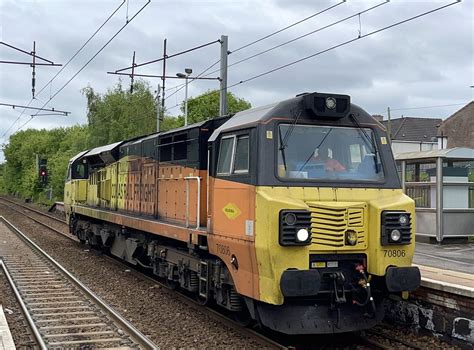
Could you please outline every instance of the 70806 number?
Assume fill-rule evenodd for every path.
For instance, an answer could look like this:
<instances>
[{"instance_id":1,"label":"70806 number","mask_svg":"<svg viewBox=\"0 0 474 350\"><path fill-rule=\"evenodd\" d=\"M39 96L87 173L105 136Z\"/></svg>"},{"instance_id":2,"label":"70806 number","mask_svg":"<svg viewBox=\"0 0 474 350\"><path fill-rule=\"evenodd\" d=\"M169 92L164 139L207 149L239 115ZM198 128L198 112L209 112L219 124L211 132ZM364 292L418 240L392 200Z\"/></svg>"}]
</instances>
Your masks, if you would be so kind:
<instances>
[{"instance_id":1,"label":"70806 number","mask_svg":"<svg viewBox=\"0 0 474 350\"><path fill-rule=\"evenodd\" d=\"M384 257L394 258L395 257L404 257L406 256L406 252L405 250L397 249L387 249L389 250L384 250Z\"/></svg>"}]
</instances>

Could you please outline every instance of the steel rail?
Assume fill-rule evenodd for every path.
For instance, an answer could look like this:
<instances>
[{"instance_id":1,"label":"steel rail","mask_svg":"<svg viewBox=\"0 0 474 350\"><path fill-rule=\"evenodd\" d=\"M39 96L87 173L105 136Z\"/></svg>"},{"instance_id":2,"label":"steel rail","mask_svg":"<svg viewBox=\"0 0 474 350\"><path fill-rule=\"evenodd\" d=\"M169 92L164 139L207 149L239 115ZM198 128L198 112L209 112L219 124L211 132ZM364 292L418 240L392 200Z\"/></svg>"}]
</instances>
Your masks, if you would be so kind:
<instances>
[{"instance_id":1,"label":"steel rail","mask_svg":"<svg viewBox=\"0 0 474 350\"><path fill-rule=\"evenodd\" d=\"M248 337L260 342L261 344L275 349L285 350L289 348L261 334L254 330L241 326L231 319L211 308L200 304L195 300L179 292L172 293L173 297L177 297L189 306L198 311L203 312L213 319L222 323L244 335L248 336ZM65 237L74 241L75 242L79 241L73 236L64 234L63 232L57 230L50 226L35 219L23 212L11 207L12 206L6 205L11 209L29 218L56 233L58 233ZM172 289L164 283L143 273L133 269L133 273L139 278L152 282L161 286L171 293ZM131 268L127 264L111 256L103 254L103 257L121 267ZM50 215L38 211L38 213L50 217ZM6 200L6 201L17 205L14 201ZM19 204L17 204L21 207L29 207ZM6 199L0 196L0 200L4 200Z\"/></svg>"},{"instance_id":2,"label":"steel rail","mask_svg":"<svg viewBox=\"0 0 474 350\"><path fill-rule=\"evenodd\" d=\"M31 208L31 207L6 198L2 196L0 199L16 205L36 213L40 215L44 216L61 223L66 224L67 224L65 220L60 219L49 214L43 212L37 209Z\"/></svg>"},{"instance_id":3,"label":"steel rail","mask_svg":"<svg viewBox=\"0 0 474 350\"><path fill-rule=\"evenodd\" d=\"M42 338L40 333L33 320L13 280L9 272L7 267L2 259L0 257L0 264L8 282L14 293L16 298L19 303L23 313L31 330L32 330L35 340L39 346L43 350L47 350L47 347Z\"/></svg>"},{"instance_id":4,"label":"steel rail","mask_svg":"<svg viewBox=\"0 0 474 350\"><path fill-rule=\"evenodd\" d=\"M90 299L108 316L118 325L127 332L129 337L140 346L144 349L158 349L158 347L140 332L138 329L125 319L112 308L105 303L101 298L96 295L86 286L82 283L70 273L61 265L9 221L4 217L0 215L0 220L27 244L45 258L56 268L74 285Z\"/></svg>"},{"instance_id":5,"label":"steel rail","mask_svg":"<svg viewBox=\"0 0 474 350\"><path fill-rule=\"evenodd\" d=\"M381 342L374 338L374 336L388 340L391 342L396 342L399 346L403 346L415 350L422 350L423 348L418 345L411 342L405 340L399 339L389 334L370 329L361 332L357 335L360 339L368 344L372 345L384 350L390 350L396 347L392 344L385 344Z\"/></svg>"},{"instance_id":6,"label":"steel rail","mask_svg":"<svg viewBox=\"0 0 474 350\"><path fill-rule=\"evenodd\" d=\"M182 293L175 291L167 284L157 279L135 269L130 269L131 266L113 256L104 254L103 257L113 263L120 267L124 267L128 269L138 278L159 285L169 294L183 302L190 307L197 311L203 312L204 313L211 318L246 336L259 342L264 346L269 347L274 349L287 350L292 348L281 344L252 329L248 328L237 323L230 318L210 307L199 303L198 301Z\"/></svg>"},{"instance_id":7,"label":"steel rail","mask_svg":"<svg viewBox=\"0 0 474 350\"><path fill-rule=\"evenodd\" d=\"M1 200L5 200L4 198L0 198L0 205L3 205L20 214L41 225L56 233L57 233L73 241L78 242L80 241L74 236L70 235L55 228L35 218L30 215L7 204L3 203L1 203ZM51 218L48 214L42 214L38 211L38 215L43 215L48 217ZM13 202L13 204L19 205L17 204ZM63 222L61 223L65 224L67 223ZM21 205L18 206L22 207Z\"/></svg>"}]
</instances>

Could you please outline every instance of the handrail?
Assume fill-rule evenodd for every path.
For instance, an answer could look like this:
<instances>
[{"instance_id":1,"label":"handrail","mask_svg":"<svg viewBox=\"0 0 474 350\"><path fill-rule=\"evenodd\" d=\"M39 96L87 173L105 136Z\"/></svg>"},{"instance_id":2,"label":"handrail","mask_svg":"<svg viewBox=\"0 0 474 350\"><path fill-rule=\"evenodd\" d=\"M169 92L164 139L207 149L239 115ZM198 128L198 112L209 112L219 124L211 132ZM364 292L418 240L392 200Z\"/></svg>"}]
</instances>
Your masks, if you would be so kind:
<instances>
[{"instance_id":1,"label":"handrail","mask_svg":"<svg viewBox=\"0 0 474 350\"><path fill-rule=\"evenodd\" d=\"M200 225L200 203L201 191L200 187L201 183L201 178L198 176L189 176L184 178L186 181L186 227L189 227L189 180L196 180L197 182L197 210L196 217L197 221L196 225L196 229L199 229Z\"/></svg>"}]
</instances>

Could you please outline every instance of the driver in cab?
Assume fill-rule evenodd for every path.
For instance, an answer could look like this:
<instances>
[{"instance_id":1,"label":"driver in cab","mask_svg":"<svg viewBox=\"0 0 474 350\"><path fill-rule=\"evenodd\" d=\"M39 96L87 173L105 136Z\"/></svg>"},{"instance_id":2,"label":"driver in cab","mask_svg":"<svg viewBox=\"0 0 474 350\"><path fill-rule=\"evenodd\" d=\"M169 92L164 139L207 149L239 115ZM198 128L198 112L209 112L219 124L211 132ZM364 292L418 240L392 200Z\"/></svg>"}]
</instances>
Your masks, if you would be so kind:
<instances>
[{"instance_id":1,"label":"driver in cab","mask_svg":"<svg viewBox=\"0 0 474 350\"><path fill-rule=\"evenodd\" d=\"M347 170L338 160L334 159L329 155L330 151L329 148L321 147L320 148L316 148L310 161L311 164L324 164L325 171L330 172L343 172Z\"/></svg>"}]
</instances>

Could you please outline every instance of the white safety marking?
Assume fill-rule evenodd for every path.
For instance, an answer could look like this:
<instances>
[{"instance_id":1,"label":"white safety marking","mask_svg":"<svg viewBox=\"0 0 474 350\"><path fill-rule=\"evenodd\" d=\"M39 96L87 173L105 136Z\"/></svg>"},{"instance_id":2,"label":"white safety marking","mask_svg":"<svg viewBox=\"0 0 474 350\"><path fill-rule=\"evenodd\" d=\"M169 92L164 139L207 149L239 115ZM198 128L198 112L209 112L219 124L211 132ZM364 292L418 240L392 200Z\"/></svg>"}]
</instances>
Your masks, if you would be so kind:
<instances>
[{"instance_id":1,"label":"white safety marking","mask_svg":"<svg viewBox=\"0 0 474 350\"><path fill-rule=\"evenodd\" d=\"M252 220L246 220L245 225L245 229L247 237L248 236L253 236L254 234L254 221Z\"/></svg>"}]
</instances>

